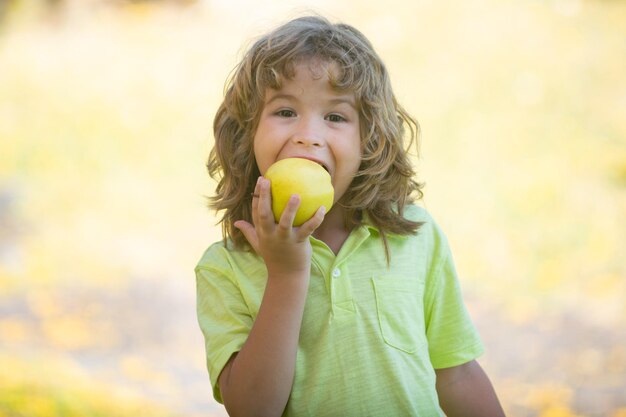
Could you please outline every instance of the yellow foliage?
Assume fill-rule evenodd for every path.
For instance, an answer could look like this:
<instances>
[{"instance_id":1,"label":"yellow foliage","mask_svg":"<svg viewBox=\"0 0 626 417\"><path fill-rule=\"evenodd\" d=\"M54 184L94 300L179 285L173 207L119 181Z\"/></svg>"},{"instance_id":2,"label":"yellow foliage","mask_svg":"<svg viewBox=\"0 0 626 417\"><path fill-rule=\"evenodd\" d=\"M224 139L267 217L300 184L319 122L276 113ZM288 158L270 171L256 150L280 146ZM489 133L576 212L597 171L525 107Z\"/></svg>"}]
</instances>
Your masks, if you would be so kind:
<instances>
[{"instance_id":1,"label":"yellow foliage","mask_svg":"<svg viewBox=\"0 0 626 417\"><path fill-rule=\"evenodd\" d=\"M55 347L60 349L71 350L79 349L93 346L96 340L93 336L94 327L90 323L81 317L75 316L58 316L42 319L41 326L44 335L50 344Z\"/></svg>"},{"instance_id":2,"label":"yellow foliage","mask_svg":"<svg viewBox=\"0 0 626 417\"><path fill-rule=\"evenodd\" d=\"M8 345L21 344L32 342L32 335L33 331L32 326L24 320L16 318L7 318L5 319L0 319L0 341Z\"/></svg>"},{"instance_id":3,"label":"yellow foliage","mask_svg":"<svg viewBox=\"0 0 626 417\"><path fill-rule=\"evenodd\" d=\"M590 297L597 298L602 298L622 294L626 294L626 280L616 272L604 272L590 278L585 286Z\"/></svg>"},{"instance_id":4,"label":"yellow foliage","mask_svg":"<svg viewBox=\"0 0 626 417\"><path fill-rule=\"evenodd\" d=\"M30 309L37 317L42 318L57 316L62 313L62 305L60 301L56 299L54 295L50 291L39 289L33 289L27 296L28 305Z\"/></svg>"},{"instance_id":5,"label":"yellow foliage","mask_svg":"<svg viewBox=\"0 0 626 417\"><path fill-rule=\"evenodd\" d=\"M567 269L568 265L560 259L548 258L539 262L536 280L536 284L539 290L543 292L552 291L556 290L568 278Z\"/></svg>"},{"instance_id":6,"label":"yellow foliage","mask_svg":"<svg viewBox=\"0 0 626 417\"><path fill-rule=\"evenodd\" d=\"M532 387L527 395L526 402L535 409L544 410L556 409L558 411L562 407L570 403L573 395L573 391L572 388L562 384L554 383L544 383Z\"/></svg>"},{"instance_id":7,"label":"yellow foliage","mask_svg":"<svg viewBox=\"0 0 626 417\"><path fill-rule=\"evenodd\" d=\"M133 379L140 381L151 381L156 383L161 386L167 386L169 383L169 378L167 374L156 371L150 363L141 357L126 355L120 359L120 366L124 375L131 377Z\"/></svg>"},{"instance_id":8,"label":"yellow foliage","mask_svg":"<svg viewBox=\"0 0 626 417\"><path fill-rule=\"evenodd\" d=\"M520 297L513 299L505 305L505 312L508 320L518 325L528 324L536 321L541 313L541 307L535 297L521 296Z\"/></svg>"},{"instance_id":9,"label":"yellow foliage","mask_svg":"<svg viewBox=\"0 0 626 417\"><path fill-rule=\"evenodd\" d=\"M541 411L538 417L583 417L575 413L570 409L566 406L560 405L554 405L556 406L551 406Z\"/></svg>"},{"instance_id":10,"label":"yellow foliage","mask_svg":"<svg viewBox=\"0 0 626 417\"><path fill-rule=\"evenodd\" d=\"M614 413L610 416L613 417L626 417L626 407L625 407L615 410Z\"/></svg>"},{"instance_id":11,"label":"yellow foliage","mask_svg":"<svg viewBox=\"0 0 626 417\"><path fill-rule=\"evenodd\" d=\"M123 395L118 388L101 384L77 371L74 364L65 360L49 357L44 361L38 359L7 356L0 353L0 415L36 417L134 417L138 416L173 417L180 414L160 407L136 396Z\"/></svg>"}]
</instances>

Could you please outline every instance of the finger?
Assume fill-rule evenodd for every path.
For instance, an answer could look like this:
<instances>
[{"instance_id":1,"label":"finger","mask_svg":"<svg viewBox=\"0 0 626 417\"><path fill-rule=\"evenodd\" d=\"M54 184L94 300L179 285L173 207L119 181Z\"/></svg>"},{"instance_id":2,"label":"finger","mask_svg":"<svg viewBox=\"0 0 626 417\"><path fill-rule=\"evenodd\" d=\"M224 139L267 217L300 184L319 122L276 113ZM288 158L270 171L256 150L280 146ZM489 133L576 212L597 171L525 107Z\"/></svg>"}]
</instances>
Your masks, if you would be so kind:
<instances>
[{"instance_id":1,"label":"finger","mask_svg":"<svg viewBox=\"0 0 626 417\"><path fill-rule=\"evenodd\" d=\"M297 237L298 241L302 241L308 238L322 223L324 219L326 208L325 210L325 206L320 206L314 215L297 229Z\"/></svg>"},{"instance_id":2,"label":"finger","mask_svg":"<svg viewBox=\"0 0 626 417\"><path fill-rule=\"evenodd\" d=\"M258 237L254 226L248 222L243 220L241 220L234 222L234 226L241 231L248 242L252 247L254 251L258 253Z\"/></svg>"},{"instance_id":3,"label":"finger","mask_svg":"<svg viewBox=\"0 0 626 417\"><path fill-rule=\"evenodd\" d=\"M275 222L272 210L271 194L270 181L261 177L258 182L257 186L258 190L259 198L253 200L258 200L257 213L258 222L257 226L265 227L265 228L273 226Z\"/></svg>"},{"instance_id":4,"label":"finger","mask_svg":"<svg viewBox=\"0 0 626 417\"><path fill-rule=\"evenodd\" d=\"M293 193L288 201L282 214L279 223L279 231L284 234L290 233L293 227L293 223L298 209L300 205L301 200L299 195Z\"/></svg>"},{"instance_id":5,"label":"finger","mask_svg":"<svg viewBox=\"0 0 626 417\"><path fill-rule=\"evenodd\" d=\"M259 197L260 187L259 183L261 182L262 178L263 177L258 177L254 190L252 194L252 220L254 225L258 224L258 207L260 198Z\"/></svg>"}]
</instances>

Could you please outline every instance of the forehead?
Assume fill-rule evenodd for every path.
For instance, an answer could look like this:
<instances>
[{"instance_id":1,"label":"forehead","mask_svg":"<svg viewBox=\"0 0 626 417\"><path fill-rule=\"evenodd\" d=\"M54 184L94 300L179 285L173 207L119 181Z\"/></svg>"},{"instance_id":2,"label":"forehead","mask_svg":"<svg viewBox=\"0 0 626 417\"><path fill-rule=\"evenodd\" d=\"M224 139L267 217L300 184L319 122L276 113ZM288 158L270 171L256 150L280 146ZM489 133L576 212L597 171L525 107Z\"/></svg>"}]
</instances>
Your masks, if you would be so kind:
<instances>
[{"instance_id":1,"label":"forehead","mask_svg":"<svg viewBox=\"0 0 626 417\"><path fill-rule=\"evenodd\" d=\"M356 100L354 90L350 88L342 88L337 82L342 73L339 67L335 62L316 59L310 59L292 63L284 68L283 72L274 71L274 78L275 82L270 83L265 90L265 99L284 93L298 95L305 92L322 93L333 96L341 96L347 99L354 105Z\"/></svg>"}]
</instances>

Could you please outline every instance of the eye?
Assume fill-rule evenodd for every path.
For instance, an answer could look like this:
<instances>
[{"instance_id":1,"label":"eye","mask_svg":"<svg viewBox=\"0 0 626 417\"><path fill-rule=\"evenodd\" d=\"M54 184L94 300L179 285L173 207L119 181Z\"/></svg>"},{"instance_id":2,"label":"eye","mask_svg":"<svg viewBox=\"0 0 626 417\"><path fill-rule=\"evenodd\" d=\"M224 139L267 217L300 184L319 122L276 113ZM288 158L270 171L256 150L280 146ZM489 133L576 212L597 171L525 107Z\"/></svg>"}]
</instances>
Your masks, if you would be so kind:
<instances>
[{"instance_id":1,"label":"eye","mask_svg":"<svg viewBox=\"0 0 626 417\"><path fill-rule=\"evenodd\" d=\"M278 111L275 113L277 116L288 118L295 117L296 115L294 111L287 109L283 109Z\"/></svg>"},{"instance_id":2,"label":"eye","mask_svg":"<svg viewBox=\"0 0 626 417\"><path fill-rule=\"evenodd\" d=\"M330 115L326 116L326 119L331 122L343 122L347 120L342 116L338 114L328 114Z\"/></svg>"}]
</instances>

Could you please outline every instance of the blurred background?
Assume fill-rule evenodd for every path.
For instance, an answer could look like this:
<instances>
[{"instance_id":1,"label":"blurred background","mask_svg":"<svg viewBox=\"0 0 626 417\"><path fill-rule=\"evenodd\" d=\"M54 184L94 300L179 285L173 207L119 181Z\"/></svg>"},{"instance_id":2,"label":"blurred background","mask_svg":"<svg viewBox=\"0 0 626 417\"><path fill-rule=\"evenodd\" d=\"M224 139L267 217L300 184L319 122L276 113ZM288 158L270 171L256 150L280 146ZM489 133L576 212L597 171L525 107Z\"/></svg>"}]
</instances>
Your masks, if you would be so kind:
<instances>
[{"instance_id":1,"label":"blurred background","mask_svg":"<svg viewBox=\"0 0 626 417\"><path fill-rule=\"evenodd\" d=\"M147 1L101 0L0 0L0 416L225 416L224 409L213 401L205 367L203 339L196 323L194 267L207 245L221 238L215 215L204 206L214 187L203 167L212 142L212 118L220 102L226 77L251 39L289 18L313 11L355 25L369 37L387 64L400 102L420 121L422 132L418 172L426 185L424 203L450 238L468 305L488 349L480 360L493 382L509 417L626 416L626 28L626 2L612 0L561 0L547 1L475 0L454 3L428 0L344 1L211 0Z\"/></svg>"}]
</instances>

